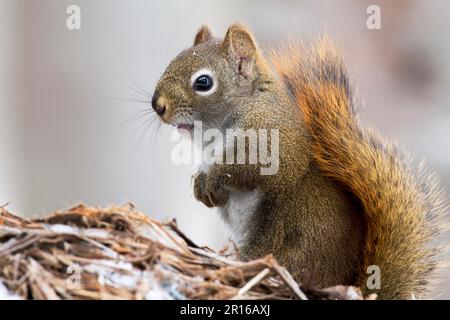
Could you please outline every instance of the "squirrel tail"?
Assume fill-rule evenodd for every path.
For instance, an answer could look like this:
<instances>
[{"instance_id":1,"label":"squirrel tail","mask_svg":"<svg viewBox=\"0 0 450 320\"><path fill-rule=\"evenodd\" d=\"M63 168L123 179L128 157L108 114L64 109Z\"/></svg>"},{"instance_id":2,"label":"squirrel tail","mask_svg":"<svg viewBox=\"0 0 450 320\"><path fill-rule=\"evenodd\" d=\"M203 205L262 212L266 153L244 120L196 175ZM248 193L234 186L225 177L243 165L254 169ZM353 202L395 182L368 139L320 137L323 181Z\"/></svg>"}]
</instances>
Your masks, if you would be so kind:
<instances>
[{"instance_id":1,"label":"squirrel tail","mask_svg":"<svg viewBox=\"0 0 450 320\"><path fill-rule=\"evenodd\" d=\"M424 169L423 164L413 167L411 158L393 143L384 142L374 131L359 126L355 112L350 83L339 51L333 43L326 38L322 38L307 48L301 44L290 44L271 53L271 61L289 91L302 111L304 122L313 139L313 151L316 162L323 173L341 183L353 193L361 202L367 224L367 235L361 267L356 273L357 283L365 293L377 293L380 299L405 299L424 296L429 290L430 282L439 263L437 256L442 251L434 242L436 235L445 230L444 215L447 209L443 194L436 181L435 177ZM370 274L367 268L372 265L379 266L381 288L371 291L367 282Z\"/></svg>"}]
</instances>

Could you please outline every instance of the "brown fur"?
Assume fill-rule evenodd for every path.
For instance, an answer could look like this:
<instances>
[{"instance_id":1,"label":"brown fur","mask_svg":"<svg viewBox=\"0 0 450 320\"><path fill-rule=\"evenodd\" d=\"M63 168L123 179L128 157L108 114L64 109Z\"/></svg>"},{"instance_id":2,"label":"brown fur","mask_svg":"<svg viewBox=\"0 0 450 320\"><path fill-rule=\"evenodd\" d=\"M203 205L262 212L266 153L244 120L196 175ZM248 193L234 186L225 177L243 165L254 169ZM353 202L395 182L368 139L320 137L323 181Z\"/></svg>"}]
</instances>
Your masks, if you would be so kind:
<instances>
[{"instance_id":1,"label":"brown fur","mask_svg":"<svg viewBox=\"0 0 450 320\"><path fill-rule=\"evenodd\" d=\"M309 49L293 44L282 50L273 53L272 60L277 70L288 86L304 116L305 124L314 137L313 147L315 159L324 174L342 183L360 199L363 206L368 228L364 251L364 260L358 273L358 284L364 288L367 266L376 265L380 266L382 287L378 294L384 299L403 298L410 298L412 294L424 294L431 274L437 265L436 254L438 249L427 247L445 224L442 219L445 208L443 198L433 175L428 174L422 166L414 167L409 158L394 144L381 139L376 133L359 125L356 119L349 81L345 68L336 48L329 40L323 39L316 43Z\"/></svg>"},{"instance_id":2,"label":"brown fur","mask_svg":"<svg viewBox=\"0 0 450 320\"><path fill-rule=\"evenodd\" d=\"M201 27L197 33L194 40L194 46L204 43L212 39L213 37L211 32L209 28L205 25Z\"/></svg>"},{"instance_id":3,"label":"brown fur","mask_svg":"<svg viewBox=\"0 0 450 320\"><path fill-rule=\"evenodd\" d=\"M438 191L427 179L412 173L394 147L383 143L371 132L360 128L354 117L349 83L341 61L336 55L335 49L326 42L321 42L309 53L297 45L274 54L272 60L278 73L273 72L259 50L249 30L240 24L234 24L229 28L223 41L213 38L208 28L203 26L196 36L195 45L182 53L173 60L159 81L155 91L156 101L163 101L167 111L161 118L164 122L175 125L182 121L199 120L207 128L216 128L224 132L227 128L279 129L280 169L277 175L261 176L259 164L232 165L228 164L212 164L207 171L196 176L194 187L195 197L209 207L221 207L223 220L228 223L231 218L226 208L231 192L261 191L262 197L249 222L241 227L245 234L241 247L243 258L255 258L271 253L290 270L298 281L304 281L311 275L315 285L323 287L339 284L358 284L365 288L366 266L374 264L381 266L382 289L378 292L382 298L407 298L412 293L421 293L428 274L435 265L432 256L435 252L424 248L435 229L433 222L441 211ZM212 69L220 85L210 96L198 96L191 88L188 81L193 73L202 68Z\"/></svg>"}]
</instances>

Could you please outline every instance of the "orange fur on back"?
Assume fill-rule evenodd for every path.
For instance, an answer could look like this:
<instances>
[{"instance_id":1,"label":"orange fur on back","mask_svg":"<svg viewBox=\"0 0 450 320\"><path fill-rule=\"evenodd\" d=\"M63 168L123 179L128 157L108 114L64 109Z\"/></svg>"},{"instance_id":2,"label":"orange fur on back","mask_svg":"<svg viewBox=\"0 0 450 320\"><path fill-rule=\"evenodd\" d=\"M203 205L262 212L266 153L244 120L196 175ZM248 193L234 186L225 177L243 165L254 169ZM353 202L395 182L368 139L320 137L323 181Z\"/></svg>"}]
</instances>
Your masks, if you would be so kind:
<instances>
[{"instance_id":1,"label":"orange fur on back","mask_svg":"<svg viewBox=\"0 0 450 320\"><path fill-rule=\"evenodd\" d=\"M361 201L368 229L363 261L357 273L358 283L362 288L366 288L367 266L378 265L381 271L381 289L367 292L376 292L383 299L409 298L413 295L422 296L426 293L431 274L436 269L437 261L435 257L439 250L429 244L441 230L444 225L442 217L445 211L445 202L433 176L428 173L422 166L413 166L410 158L394 144L385 141L372 131L361 127L356 118L350 84L342 59L334 45L328 39L321 39L308 48L300 44L290 44L285 48L272 53L271 60L277 71L303 113L305 125L313 137L313 147L315 160L323 173L341 183L352 192Z\"/></svg>"}]
</instances>

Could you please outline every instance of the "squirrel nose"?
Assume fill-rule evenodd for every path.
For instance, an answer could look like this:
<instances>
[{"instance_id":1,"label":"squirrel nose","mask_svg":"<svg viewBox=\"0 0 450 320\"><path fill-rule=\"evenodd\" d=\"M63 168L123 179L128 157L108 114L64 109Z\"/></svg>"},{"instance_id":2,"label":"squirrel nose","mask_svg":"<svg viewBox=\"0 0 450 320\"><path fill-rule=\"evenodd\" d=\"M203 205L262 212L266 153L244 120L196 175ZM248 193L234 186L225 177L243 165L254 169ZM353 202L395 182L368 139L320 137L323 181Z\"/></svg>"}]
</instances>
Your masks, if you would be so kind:
<instances>
[{"instance_id":1,"label":"squirrel nose","mask_svg":"<svg viewBox=\"0 0 450 320\"><path fill-rule=\"evenodd\" d=\"M166 110L166 107L162 98L161 100L159 94L155 93L152 100L152 106L154 110L159 116L163 116Z\"/></svg>"}]
</instances>

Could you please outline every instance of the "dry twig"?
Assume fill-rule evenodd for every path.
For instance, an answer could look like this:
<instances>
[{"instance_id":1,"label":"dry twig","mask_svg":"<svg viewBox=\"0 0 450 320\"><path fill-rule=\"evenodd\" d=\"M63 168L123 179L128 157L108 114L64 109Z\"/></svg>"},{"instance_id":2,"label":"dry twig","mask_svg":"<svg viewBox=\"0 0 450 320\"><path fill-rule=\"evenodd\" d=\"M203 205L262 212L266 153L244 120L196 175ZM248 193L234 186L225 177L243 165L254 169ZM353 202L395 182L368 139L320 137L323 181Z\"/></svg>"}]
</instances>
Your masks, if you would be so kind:
<instances>
[{"instance_id":1,"label":"dry twig","mask_svg":"<svg viewBox=\"0 0 450 320\"><path fill-rule=\"evenodd\" d=\"M252 261L240 261L228 249L217 253L210 249L198 246L178 228L175 221L160 223L137 211L133 205L104 208L90 208L81 205L65 211L55 213L46 218L30 220L20 218L8 212L4 207L0 207L0 299L10 298L39 299L269 299L334 299L363 298L356 288L338 287L324 290L308 289L305 294L301 287L283 267L271 256Z\"/></svg>"}]
</instances>

